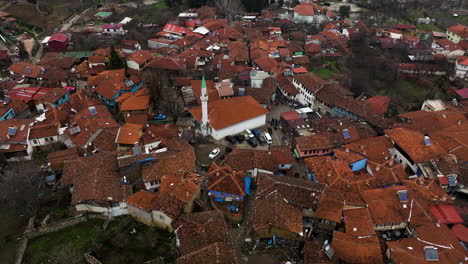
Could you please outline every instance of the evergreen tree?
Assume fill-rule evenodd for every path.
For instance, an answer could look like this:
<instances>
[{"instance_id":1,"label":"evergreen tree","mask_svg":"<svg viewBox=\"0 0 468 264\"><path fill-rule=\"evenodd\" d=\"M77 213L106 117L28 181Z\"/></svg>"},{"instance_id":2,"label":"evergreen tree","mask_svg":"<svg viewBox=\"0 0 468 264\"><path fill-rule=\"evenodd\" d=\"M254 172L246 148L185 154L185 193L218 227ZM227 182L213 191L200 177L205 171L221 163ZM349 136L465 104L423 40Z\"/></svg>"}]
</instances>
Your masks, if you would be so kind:
<instances>
[{"instance_id":1,"label":"evergreen tree","mask_svg":"<svg viewBox=\"0 0 468 264\"><path fill-rule=\"evenodd\" d=\"M350 15L350 8L351 10L350 6L344 5L342 6L340 6L339 11L340 17L343 21L346 17L347 19Z\"/></svg>"},{"instance_id":2,"label":"evergreen tree","mask_svg":"<svg viewBox=\"0 0 468 264\"><path fill-rule=\"evenodd\" d=\"M109 67L111 70L125 68L126 64L124 60L120 58L114 48L114 46L111 46L110 54L109 59Z\"/></svg>"}]
</instances>

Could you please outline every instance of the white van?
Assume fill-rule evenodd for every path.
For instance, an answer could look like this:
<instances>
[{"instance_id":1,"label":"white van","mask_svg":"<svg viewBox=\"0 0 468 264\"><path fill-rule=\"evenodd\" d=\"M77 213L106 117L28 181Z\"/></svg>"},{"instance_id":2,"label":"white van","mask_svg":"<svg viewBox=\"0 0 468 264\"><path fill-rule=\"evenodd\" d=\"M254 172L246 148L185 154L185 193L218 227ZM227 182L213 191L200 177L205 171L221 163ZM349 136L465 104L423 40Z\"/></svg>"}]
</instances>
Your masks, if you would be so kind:
<instances>
[{"instance_id":1,"label":"white van","mask_svg":"<svg viewBox=\"0 0 468 264\"><path fill-rule=\"evenodd\" d=\"M267 143L268 144L272 144L272 139L269 133L264 133L264 137Z\"/></svg>"}]
</instances>

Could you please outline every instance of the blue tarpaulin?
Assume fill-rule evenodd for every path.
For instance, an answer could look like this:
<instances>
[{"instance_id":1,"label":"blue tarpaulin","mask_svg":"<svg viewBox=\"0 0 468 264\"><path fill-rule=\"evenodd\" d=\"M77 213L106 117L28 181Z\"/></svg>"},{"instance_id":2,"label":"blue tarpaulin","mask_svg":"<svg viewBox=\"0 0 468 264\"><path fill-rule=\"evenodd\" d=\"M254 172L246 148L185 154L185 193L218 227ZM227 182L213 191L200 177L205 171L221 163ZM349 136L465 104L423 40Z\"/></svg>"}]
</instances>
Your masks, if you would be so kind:
<instances>
[{"instance_id":1,"label":"blue tarpaulin","mask_svg":"<svg viewBox=\"0 0 468 264\"><path fill-rule=\"evenodd\" d=\"M251 177L245 177L245 193L248 195L252 194L251 193L250 189L251 183Z\"/></svg>"}]
</instances>

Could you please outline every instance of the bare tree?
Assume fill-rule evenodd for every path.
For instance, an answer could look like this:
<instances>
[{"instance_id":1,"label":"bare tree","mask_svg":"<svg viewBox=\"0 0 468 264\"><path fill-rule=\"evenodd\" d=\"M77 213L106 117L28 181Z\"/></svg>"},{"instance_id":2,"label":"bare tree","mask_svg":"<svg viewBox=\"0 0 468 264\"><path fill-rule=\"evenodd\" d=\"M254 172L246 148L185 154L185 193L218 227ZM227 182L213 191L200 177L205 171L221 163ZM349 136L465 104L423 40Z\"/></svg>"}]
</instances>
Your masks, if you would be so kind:
<instances>
[{"instance_id":1,"label":"bare tree","mask_svg":"<svg viewBox=\"0 0 468 264\"><path fill-rule=\"evenodd\" d=\"M183 104L181 99L180 97L176 97L168 100L167 100L163 106L164 113L166 113L168 117L172 118L173 124L176 124L178 119L184 108L183 109Z\"/></svg>"}]
</instances>

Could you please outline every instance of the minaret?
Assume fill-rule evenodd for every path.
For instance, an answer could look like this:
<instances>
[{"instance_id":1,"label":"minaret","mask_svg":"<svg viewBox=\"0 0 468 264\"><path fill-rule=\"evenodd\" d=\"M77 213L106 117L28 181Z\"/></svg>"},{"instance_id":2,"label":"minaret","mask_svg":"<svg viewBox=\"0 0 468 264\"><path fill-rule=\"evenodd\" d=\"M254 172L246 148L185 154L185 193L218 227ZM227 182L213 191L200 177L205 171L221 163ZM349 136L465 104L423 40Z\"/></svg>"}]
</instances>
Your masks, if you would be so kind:
<instances>
[{"instance_id":1,"label":"minaret","mask_svg":"<svg viewBox=\"0 0 468 264\"><path fill-rule=\"evenodd\" d=\"M208 134L208 99L207 88L205 79L204 74L202 78L201 89L201 93L200 98L202 106L202 120L201 129L200 129L203 136L207 136Z\"/></svg>"}]
</instances>

